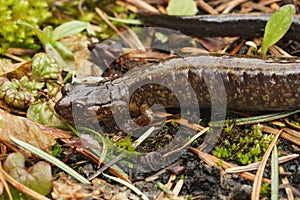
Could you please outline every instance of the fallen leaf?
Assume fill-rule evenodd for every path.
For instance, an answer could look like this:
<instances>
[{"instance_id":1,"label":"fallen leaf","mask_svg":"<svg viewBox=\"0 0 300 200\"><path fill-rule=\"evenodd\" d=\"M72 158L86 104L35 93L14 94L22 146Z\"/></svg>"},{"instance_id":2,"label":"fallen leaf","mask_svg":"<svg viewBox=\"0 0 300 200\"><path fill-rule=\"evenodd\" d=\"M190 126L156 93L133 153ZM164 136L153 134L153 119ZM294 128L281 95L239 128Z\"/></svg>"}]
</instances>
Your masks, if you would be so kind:
<instances>
[{"instance_id":1,"label":"fallen leaf","mask_svg":"<svg viewBox=\"0 0 300 200\"><path fill-rule=\"evenodd\" d=\"M10 135L16 138L48 152L49 147L51 147L55 142L54 137L41 129L40 128L36 123L30 120L23 117L13 115L8 113L1 109L0 110L0 138L3 140L10 141L9 136Z\"/></svg>"},{"instance_id":2,"label":"fallen leaf","mask_svg":"<svg viewBox=\"0 0 300 200\"><path fill-rule=\"evenodd\" d=\"M14 64L6 60L0 59L0 76L8 75L6 76L10 79L14 78L16 79L20 79L22 76L27 75L31 72L31 61L28 61Z\"/></svg>"}]
</instances>

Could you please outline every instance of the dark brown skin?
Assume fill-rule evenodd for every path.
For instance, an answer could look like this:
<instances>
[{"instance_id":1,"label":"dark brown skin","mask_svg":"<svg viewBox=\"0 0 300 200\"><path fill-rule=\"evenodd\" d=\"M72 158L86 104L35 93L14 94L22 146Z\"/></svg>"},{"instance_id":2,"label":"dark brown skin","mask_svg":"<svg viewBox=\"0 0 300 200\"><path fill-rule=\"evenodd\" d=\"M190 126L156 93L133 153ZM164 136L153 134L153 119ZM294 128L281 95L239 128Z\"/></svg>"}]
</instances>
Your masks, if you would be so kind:
<instances>
[{"instance_id":1,"label":"dark brown skin","mask_svg":"<svg viewBox=\"0 0 300 200\"><path fill-rule=\"evenodd\" d=\"M194 36L199 37L232 37L239 36L245 38L249 38L262 37L264 32L265 25L271 16L271 14L258 13L252 14L231 14L209 15L187 16L182 17L180 16L173 16L158 14L152 14L140 13L139 17L143 22L151 26L167 28L180 31L185 34ZM291 27L287 33L284 37L286 39L300 41L300 16L295 14Z\"/></svg>"},{"instance_id":2,"label":"dark brown skin","mask_svg":"<svg viewBox=\"0 0 300 200\"><path fill-rule=\"evenodd\" d=\"M118 111L129 109L131 115L135 118L143 114L147 108L155 104L160 104L168 108L179 107L179 101L182 107L198 107L198 103L200 108L208 108L212 105L207 85L215 83L217 75L223 83L225 87L227 102L227 108L233 110L266 111L273 111L292 110L300 107L300 100L299 96L300 88L300 60L281 60L252 58L229 56L205 55L200 55L183 58L176 58L168 60L159 64L148 65L139 67L130 71L122 77L112 81L106 82L98 86L94 86L85 84L74 85L72 90L68 93L56 104L55 108L59 115L68 121L73 123L72 108L72 104L80 108L80 115L76 117L78 121L87 122L91 122L111 120L112 116L111 105L115 105ZM214 88L218 94L222 94L222 88ZM196 94L198 102L191 98ZM211 80L204 81L204 77ZM169 87L167 89L159 83ZM146 83L152 81L151 85ZM222 101L226 99L221 96ZM128 90L132 95L128 95ZM177 96L173 93L177 91Z\"/></svg>"},{"instance_id":3,"label":"dark brown skin","mask_svg":"<svg viewBox=\"0 0 300 200\"><path fill-rule=\"evenodd\" d=\"M60 116L73 124L86 126L100 122L102 128L108 131L118 129L133 133L136 127L130 118L134 118L133 122L143 125L149 124L150 107L154 104L159 104L167 108L186 107L197 109L211 107L211 101L210 96L214 96L212 102L224 110L229 109L235 110L268 111L295 110L300 107L300 60L282 60L251 58L231 56L202 55L183 58L174 58L158 64L146 65L131 70L122 77L115 80L106 82L99 85L77 84L56 104L55 109ZM176 160L180 154L176 152L166 157L162 156L168 152L158 151L133 159L137 162L135 170L139 172L156 171L167 166ZM172 146L174 151L176 147L176 141ZM130 116L125 116L129 109ZM184 135L181 129L181 133L175 135ZM116 126L115 120L120 123ZM212 86L210 91L207 86Z\"/></svg>"},{"instance_id":4,"label":"dark brown skin","mask_svg":"<svg viewBox=\"0 0 300 200\"><path fill-rule=\"evenodd\" d=\"M58 114L72 124L87 126L99 123L107 130L120 129L131 132L130 127L136 126L132 122L142 125L148 124L152 118L150 107L154 104L159 104L166 108L195 108L193 109L216 107L225 110L273 111L292 110L300 108L300 60L278 60L230 56L206 55L201 55L192 57L171 59L159 64L141 66L131 70L121 78L103 83L91 85L85 84L77 84L56 104L55 108ZM154 15L141 18L150 24L179 30L186 34L203 37L239 36L250 38L262 36L264 26L271 15L245 15L223 16L175 17ZM174 162L178 157L179 152L171 153L176 147L176 141L169 145L174 147L166 152L160 151L150 153L136 159L137 171L142 172L156 171ZM289 39L300 40L300 21L298 15L294 19L292 27L285 38ZM186 133L180 129L180 136ZM129 111L130 116L125 114ZM117 127L115 121L119 122Z\"/></svg>"}]
</instances>

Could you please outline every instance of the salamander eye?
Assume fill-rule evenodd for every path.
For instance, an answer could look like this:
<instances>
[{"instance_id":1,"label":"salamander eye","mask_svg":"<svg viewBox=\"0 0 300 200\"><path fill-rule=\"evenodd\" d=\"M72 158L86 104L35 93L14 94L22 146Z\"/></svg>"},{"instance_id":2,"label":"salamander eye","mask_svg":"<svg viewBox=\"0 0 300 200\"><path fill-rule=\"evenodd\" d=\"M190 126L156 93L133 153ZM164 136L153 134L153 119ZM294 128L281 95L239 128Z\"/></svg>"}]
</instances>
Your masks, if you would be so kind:
<instances>
[{"instance_id":1,"label":"salamander eye","mask_svg":"<svg viewBox=\"0 0 300 200\"><path fill-rule=\"evenodd\" d=\"M74 111L76 109L77 110L81 110L85 108L86 104L85 102L80 100L75 100L77 101L74 101L72 106Z\"/></svg>"}]
</instances>

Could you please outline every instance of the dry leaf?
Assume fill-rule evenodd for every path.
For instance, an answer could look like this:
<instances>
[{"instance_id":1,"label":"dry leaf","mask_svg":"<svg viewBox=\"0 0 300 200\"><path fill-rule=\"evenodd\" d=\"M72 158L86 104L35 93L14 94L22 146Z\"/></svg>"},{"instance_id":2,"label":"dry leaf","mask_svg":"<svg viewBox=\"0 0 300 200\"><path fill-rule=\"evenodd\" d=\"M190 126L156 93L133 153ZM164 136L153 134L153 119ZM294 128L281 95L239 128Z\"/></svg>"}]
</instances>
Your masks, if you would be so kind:
<instances>
[{"instance_id":1,"label":"dry leaf","mask_svg":"<svg viewBox=\"0 0 300 200\"><path fill-rule=\"evenodd\" d=\"M0 110L0 136L2 140L5 140L10 141L9 136L9 134L14 137L25 142L30 144L43 150L48 151L49 147L52 146L55 142L54 138L52 135L48 134L44 131L34 122L26 118L13 115L10 114L1 109Z\"/></svg>"},{"instance_id":2,"label":"dry leaf","mask_svg":"<svg viewBox=\"0 0 300 200\"><path fill-rule=\"evenodd\" d=\"M0 76L8 75L9 79L16 78L16 79L20 79L22 76L27 75L31 72L31 61L28 61L14 64L8 61L0 59Z\"/></svg>"}]
</instances>

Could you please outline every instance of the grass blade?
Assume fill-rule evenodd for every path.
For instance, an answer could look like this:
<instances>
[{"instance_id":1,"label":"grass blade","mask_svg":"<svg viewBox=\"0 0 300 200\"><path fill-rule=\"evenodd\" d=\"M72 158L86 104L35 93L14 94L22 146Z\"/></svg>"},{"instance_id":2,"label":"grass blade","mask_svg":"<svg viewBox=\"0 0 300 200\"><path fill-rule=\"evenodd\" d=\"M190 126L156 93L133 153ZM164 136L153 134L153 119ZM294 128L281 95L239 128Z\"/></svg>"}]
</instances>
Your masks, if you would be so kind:
<instances>
[{"instance_id":1,"label":"grass blade","mask_svg":"<svg viewBox=\"0 0 300 200\"><path fill-rule=\"evenodd\" d=\"M272 152L271 159L271 178L272 182L271 187L271 199L274 200L278 200L279 198L279 193L278 195L279 189L279 180L278 163L278 159L277 146L275 145Z\"/></svg>"},{"instance_id":2,"label":"grass blade","mask_svg":"<svg viewBox=\"0 0 300 200\"><path fill-rule=\"evenodd\" d=\"M67 165L56 158L52 156L38 148L33 146L14 137L10 135L10 139L17 144L27 150L43 159L54 165L58 167L76 179L82 183L86 184L90 184L90 182L85 178L79 174L74 170Z\"/></svg>"}]
</instances>

